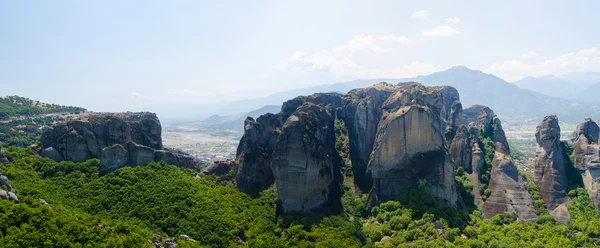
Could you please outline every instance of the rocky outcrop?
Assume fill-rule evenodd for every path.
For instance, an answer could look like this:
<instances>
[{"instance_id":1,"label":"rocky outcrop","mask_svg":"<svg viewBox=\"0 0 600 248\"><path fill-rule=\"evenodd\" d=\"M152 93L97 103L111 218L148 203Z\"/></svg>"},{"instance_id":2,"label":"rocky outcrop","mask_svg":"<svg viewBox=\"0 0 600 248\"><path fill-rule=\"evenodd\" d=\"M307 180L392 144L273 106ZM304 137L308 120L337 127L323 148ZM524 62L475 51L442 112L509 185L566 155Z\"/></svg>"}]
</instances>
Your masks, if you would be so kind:
<instances>
[{"instance_id":1,"label":"rocky outcrop","mask_svg":"<svg viewBox=\"0 0 600 248\"><path fill-rule=\"evenodd\" d=\"M457 168L459 166L464 168L467 173L472 173L473 171L472 163L473 151L473 147L471 146L470 135L467 127L461 125L458 129L452 141L448 150L454 164Z\"/></svg>"},{"instance_id":2,"label":"rocky outcrop","mask_svg":"<svg viewBox=\"0 0 600 248\"><path fill-rule=\"evenodd\" d=\"M274 183L274 178L271 166L271 159L281 128L281 121L276 115L269 113L257 118L256 122L249 116L245 121L244 134L239 144L236 157L240 166L236 176L236 184L239 190L253 195L261 191L270 187Z\"/></svg>"},{"instance_id":3,"label":"rocky outcrop","mask_svg":"<svg viewBox=\"0 0 600 248\"><path fill-rule=\"evenodd\" d=\"M344 121L348 128L350 155L355 184L364 192L368 192L372 186L371 176L367 174L367 167L376 137L378 125L382 115L382 108L383 104L398 88L389 84L381 83L370 87L352 90L348 94L344 99L343 114Z\"/></svg>"},{"instance_id":4,"label":"rocky outcrop","mask_svg":"<svg viewBox=\"0 0 600 248\"><path fill-rule=\"evenodd\" d=\"M3 164L8 164L10 162L7 158L6 152L0 147L0 163Z\"/></svg>"},{"instance_id":5,"label":"rocky outcrop","mask_svg":"<svg viewBox=\"0 0 600 248\"><path fill-rule=\"evenodd\" d=\"M3 176L2 171L0 168L0 198L5 200L9 200L14 202L18 202L19 201L15 191L10 183L9 179L4 175Z\"/></svg>"},{"instance_id":6,"label":"rocky outcrop","mask_svg":"<svg viewBox=\"0 0 600 248\"><path fill-rule=\"evenodd\" d=\"M560 141L560 127L558 122L558 118L554 115L550 115L545 117L543 122L536 127L536 141L538 145L534 162L535 167L534 176L534 182L538 187L541 193L543 199L549 211L554 214L558 222L565 223L569 220L562 210L561 212L562 207L557 209L561 205L567 203L568 200L567 189L568 191L566 166L569 158L565 158L563 148Z\"/></svg>"},{"instance_id":7,"label":"rocky outcrop","mask_svg":"<svg viewBox=\"0 0 600 248\"><path fill-rule=\"evenodd\" d=\"M590 119L587 119L580 123L577 127L573 134L573 144L574 164L575 168L581 170L585 170L589 167L595 167L596 165L600 165L600 156L598 152L598 140L600 131L600 127L594 122Z\"/></svg>"},{"instance_id":8,"label":"rocky outcrop","mask_svg":"<svg viewBox=\"0 0 600 248\"><path fill-rule=\"evenodd\" d=\"M537 218L530 195L526 189L524 180L520 176L516 167L510 155L508 145L499 119L492 116L491 121L492 139L495 151L491 169L490 178L488 188L492 192L482 205L482 210L484 217L490 218L498 214L511 212L516 214L518 218L527 221L533 221ZM490 115L490 111L486 111L485 108L480 111L480 116L478 116L477 125L483 127L487 124L482 120L488 120Z\"/></svg>"},{"instance_id":9,"label":"rocky outcrop","mask_svg":"<svg viewBox=\"0 0 600 248\"><path fill-rule=\"evenodd\" d=\"M81 162L93 158L100 158L102 170L109 171L114 170L126 165L134 166L147 164L154 161L164 160L168 163L181 167L197 169L197 161L193 158L184 154L164 149L161 137L161 125L156 115L151 113L128 113L100 114L90 115L83 118L53 125L42 134L42 148L41 155L57 161L66 160Z\"/></svg>"},{"instance_id":10,"label":"rocky outcrop","mask_svg":"<svg viewBox=\"0 0 600 248\"><path fill-rule=\"evenodd\" d=\"M576 168L581 172L584 186L588 192L591 199L600 213L600 146L597 142L598 138L599 129L598 125L589 119L587 119L577 127L574 133L574 139L572 144L574 157L575 157L574 166Z\"/></svg>"},{"instance_id":11,"label":"rocky outcrop","mask_svg":"<svg viewBox=\"0 0 600 248\"><path fill-rule=\"evenodd\" d=\"M215 162L204 169L203 169L201 173L206 176L211 175L215 175L219 176L228 174L231 171L236 171L239 165L238 164L236 160L232 159L227 159L229 160L221 161L215 161Z\"/></svg>"},{"instance_id":12,"label":"rocky outcrop","mask_svg":"<svg viewBox=\"0 0 600 248\"><path fill-rule=\"evenodd\" d=\"M463 123L465 126L470 124L472 122L476 122L478 116L480 111L484 108L488 108L486 106L480 105L473 105L463 110Z\"/></svg>"},{"instance_id":13,"label":"rocky outcrop","mask_svg":"<svg viewBox=\"0 0 600 248\"><path fill-rule=\"evenodd\" d=\"M341 180L340 167L341 161L335 149L334 117L331 112L324 107L310 103L306 103L300 107L288 118L283 126L274 150L272 164L278 198L282 205L285 212L296 211L312 211L330 213L339 213L341 209L340 195Z\"/></svg>"},{"instance_id":14,"label":"rocky outcrop","mask_svg":"<svg viewBox=\"0 0 600 248\"><path fill-rule=\"evenodd\" d=\"M373 189L369 196L371 204L390 200L398 194L423 183L427 192L451 206L459 206L457 188L454 178L454 171L450 156L446 153L443 124L444 103L440 88L427 88L418 84L404 86L384 102L384 113L379 125L376 139L368 167L373 179Z\"/></svg>"}]
</instances>

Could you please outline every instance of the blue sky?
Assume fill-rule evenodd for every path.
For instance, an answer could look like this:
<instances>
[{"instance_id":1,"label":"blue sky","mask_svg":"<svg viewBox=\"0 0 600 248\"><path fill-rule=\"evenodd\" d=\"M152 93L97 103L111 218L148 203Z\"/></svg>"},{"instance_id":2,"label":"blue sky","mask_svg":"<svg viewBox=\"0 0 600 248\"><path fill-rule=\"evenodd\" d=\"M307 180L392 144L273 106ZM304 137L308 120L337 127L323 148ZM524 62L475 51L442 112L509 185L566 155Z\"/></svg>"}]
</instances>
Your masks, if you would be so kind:
<instances>
[{"instance_id":1,"label":"blue sky","mask_svg":"<svg viewBox=\"0 0 600 248\"><path fill-rule=\"evenodd\" d=\"M48 102L82 106L95 111L149 110L165 115L194 106L198 112L208 112L216 104L233 100L260 97L281 90L362 78L393 77L410 77L445 69L458 64L495 74L511 82L526 76L558 75L576 71L600 71L600 34L598 30L600 1L585 1L167 1L5 1L0 4L0 95L19 95Z\"/></svg>"}]
</instances>

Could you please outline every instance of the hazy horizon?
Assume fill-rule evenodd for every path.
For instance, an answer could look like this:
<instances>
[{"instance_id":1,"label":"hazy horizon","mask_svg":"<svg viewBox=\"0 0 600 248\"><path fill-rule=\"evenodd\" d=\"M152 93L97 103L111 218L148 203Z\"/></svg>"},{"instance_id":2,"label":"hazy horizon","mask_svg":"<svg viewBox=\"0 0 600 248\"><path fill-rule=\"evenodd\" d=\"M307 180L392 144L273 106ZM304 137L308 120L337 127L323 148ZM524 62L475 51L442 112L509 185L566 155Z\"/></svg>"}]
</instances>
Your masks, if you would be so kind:
<instances>
[{"instance_id":1,"label":"hazy horizon","mask_svg":"<svg viewBox=\"0 0 600 248\"><path fill-rule=\"evenodd\" d=\"M190 1L167 3L155 1L112 1L94 2L60 1L50 3L21 1L1 4L0 13L0 32L5 38L0 40L0 83L3 95L17 95L52 103L80 106L96 111L153 111L165 116L187 113L200 116L210 114L215 105L237 100L257 98L281 91L359 79L384 78L407 78L443 70L459 64L498 76L510 82L529 76L560 75L575 72L600 72L600 32L592 32L600 18L595 12L600 5L597 1L564 2L560 1L509 1L500 3L452 2L439 1L426 3L387 1L371 3L341 1L288 3L272 1L213 3Z\"/></svg>"}]
</instances>

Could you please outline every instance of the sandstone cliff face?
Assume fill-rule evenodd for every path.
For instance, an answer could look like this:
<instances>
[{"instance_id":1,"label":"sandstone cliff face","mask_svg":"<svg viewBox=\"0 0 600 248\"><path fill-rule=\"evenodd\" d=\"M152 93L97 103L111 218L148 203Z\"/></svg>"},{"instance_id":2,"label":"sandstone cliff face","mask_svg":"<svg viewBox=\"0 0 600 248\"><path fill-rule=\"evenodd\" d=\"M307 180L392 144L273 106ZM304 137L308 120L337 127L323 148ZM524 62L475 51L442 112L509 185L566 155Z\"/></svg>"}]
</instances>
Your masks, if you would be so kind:
<instances>
[{"instance_id":1,"label":"sandstone cliff face","mask_svg":"<svg viewBox=\"0 0 600 248\"><path fill-rule=\"evenodd\" d=\"M197 162L191 157L162 149L161 126L159 121L155 114L149 113L117 113L113 114L99 114L80 119L57 124L47 129L42 135L43 150L40 155L59 161L66 160L81 162L93 158L101 158L101 169L109 171L128 165L134 166L147 164L153 161L164 160L170 164L188 168L197 168Z\"/></svg>"},{"instance_id":2,"label":"sandstone cliff face","mask_svg":"<svg viewBox=\"0 0 600 248\"><path fill-rule=\"evenodd\" d=\"M574 133L573 152L575 156L574 166L582 172L583 182L585 187L589 194L592 201L600 211L600 146L597 142L598 140L599 126L591 120L587 119L577 127Z\"/></svg>"},{"instance_id":3,"label":"sandstone cliff face","mask_svg":"<svg viewBox=\"0 0 600 248\"><path fill-rule=\"evenodd\" d=\"M253 118L248 117L245 122L245 130L237 151L237 160L240 166L236 176L236 184L239 190L246 193L255 194L270 187L274 181L273 173L270 166L272 154L275 148L275 144L278 138L281 126L281 121L274 115L269 113L259 117L255 122Z\"/></svg>"},{"instance_id":4,"label":"sandstone cliff face","mask_svg":"<svg viewBox=\"0 0 600 248\"><path fill-rule=\"evenodd\" d=\"M562 204L566 204L568 200L567 190L568 190L566 169L567 163L564 153L560 140L560 129L556 115L552 115L544 118L543 122L536 127L536 141L538 145L534 161L535 167L534 178L534 182L538 187L542 195L542 197L549 211L557 215L555 218L560 222L565 224L568 220L568 216L564 216L563 211L554 211Z\"/></svg>"},{"instance_id":5,"label":"sandstone cliff face","mask_svg":"<svg viewBox=\"0 0 600 248\"><path fill-rule=\"evenodd\" d=\"M473 169L472 165L473 149L469 136L470 136L468 128L461 125L458 129L449 147L448 151L456 167L460 166L464 168L467 173L472 173Z\"/></svg>"},{"instance_id":6,"label":"sandstone cliff face","mask_svg":"<svg viewBox=\"0 0 600 248\"><path fill-rule=\"evenodd\" d=\"M373 178L373 189L370 195L370 202L382 202L391 199L400 193L424 183L427 192L452 206L459 206L458 196L451 159L445 148L443 112L445 108L442 94L439 88L426 88L420 85L410 85L402 88L391 96L384 104L384 114L379 124L376 141L372 152L368 168Z\"/></svg>"},{"instance_id":7,"label":"sandstone cliff face","mask_svg":"<svg viewBox=\"0 0 600 248\"><path fill-rule=\"evenodd\" d=\"M334 116L324 107L310 103L306 103L297 109L286 121L278 138L273 155L272 166L278 197L285 212L296 211L312 211L330 213L339 213L341 206L340 198L341 190L340 159L335 149Z\"/></svg>"},{"instance_id":8,"label":"sandstone cliff face","mask_svg":"<svg viewBox=\"0 0 600 248\"><path fill-rule=\"evenodd\" d=\"M492 136L495 151L490 176L488 188L491 192L490 197L486 199L482 206L482 210L484 217L489 218L502 213L513 212L517 214L518 218L527 221L533 221L537 218L530 195L525 187L525 183L518 173L518 171L510 155L508 145L499 119L493 116L491 120L493 133ZM479 122L479 120L488 119L489 111L482 109L478 118L477 126L485 125L485 122Z\"/></svg>"},{"instance_id":9,"label":"sandstone cliff face","mask_svg":"<svg viewBox=\"0 0 600 248\"><path fill-rule=\"evenodd\" d=\"M343 113L344 121L348 128L349 138L350 156L354 178L354 181L363 192L367 192L371 189L372 183L371 177L367 173L367 167L377 132L378 125L382 115L382 105L398 88L388 84L378 84L370 87L352 90L344 99Z\"/></svg>"}]
</instances>

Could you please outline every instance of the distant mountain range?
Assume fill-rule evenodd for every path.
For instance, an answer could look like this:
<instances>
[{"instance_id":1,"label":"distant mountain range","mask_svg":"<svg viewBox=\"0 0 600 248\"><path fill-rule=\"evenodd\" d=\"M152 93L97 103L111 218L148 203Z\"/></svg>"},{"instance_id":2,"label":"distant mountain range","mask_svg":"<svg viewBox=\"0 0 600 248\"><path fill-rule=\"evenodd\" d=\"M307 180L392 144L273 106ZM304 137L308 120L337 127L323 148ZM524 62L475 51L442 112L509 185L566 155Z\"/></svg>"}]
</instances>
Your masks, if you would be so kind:
<instances>
[{"instance_id":1,"label":"distant mountain range","mask_svg":"<svg viewBox=\"0 0 600 248\"><path fill-rule=\"evenodd\" d=\"M585 102L596 102L600 100L598 96L600 93L600 81L600 72L576 72L558 76L553 76L551 75L539 77L527 77L513 83L521 88L530 90L550 96Z\"/></svg>"},{"instance_id":2,"label":"distant mountain range","mask_svg":"<svg viewBox=\"0 0 600 248\"><path fill-rule=\"evenodd\" d=\"M364 79L279 92L266 97L236 101L225 105L220 111L227 112L246 112L267 105L275 105L279 106L285 101L301 95L307 95L319 92L337 92L345 94L351 89L365 87L380 82L396 83L401 82L416 81L427 86L442 85L448 85L457 88L464 108L477 104L489 106L506 122L531 123L536 123L547 114L557 114L561 120L577 122L587 117L600 120L600 103L591 103L581 100L568 100L563 97L552 96L555 88L561 88L562 93L567 94L563 83L577 81L582 90L593 85L595 74L576 73L568 74L555 79L547 77L525 79L520 82L510 83L494 75L471 69L464 66L456 66L449 69L428 75L401 79ZM554 82L551 84L544 84L544 82ZM600 94L600 85L597 85L598 90ZM516 86L522 84L523 89ZM535 86L539 84L548 86ZM574 89L572 94L577 94Z\"/></svg>"}]
</instances>

